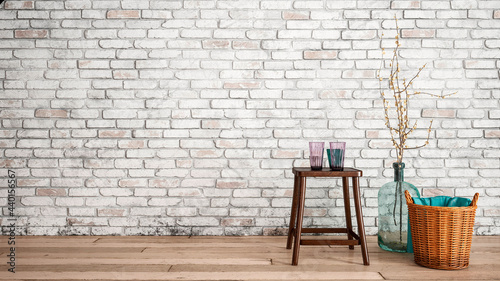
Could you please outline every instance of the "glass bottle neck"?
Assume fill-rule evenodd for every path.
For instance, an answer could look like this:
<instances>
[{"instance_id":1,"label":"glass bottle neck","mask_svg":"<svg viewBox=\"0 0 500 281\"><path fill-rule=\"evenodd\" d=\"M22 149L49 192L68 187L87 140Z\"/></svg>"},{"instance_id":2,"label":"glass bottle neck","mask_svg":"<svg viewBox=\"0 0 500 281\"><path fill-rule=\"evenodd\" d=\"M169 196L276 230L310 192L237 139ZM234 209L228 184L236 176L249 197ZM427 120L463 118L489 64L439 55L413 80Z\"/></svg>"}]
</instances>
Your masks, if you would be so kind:
<instances>
[{"instance_id":1,"label":"glass bottle neck","mask_svg":"<svg viewBox=\"0 0 500 281\"><path fill-rule=\"evenodd\" d=\"M400 163L396 162L397 163L393 163L394 173L394 181L399 182L403 182L404 180L404 171L405 165L404 163Z\"/></svg>"}]
</instances>

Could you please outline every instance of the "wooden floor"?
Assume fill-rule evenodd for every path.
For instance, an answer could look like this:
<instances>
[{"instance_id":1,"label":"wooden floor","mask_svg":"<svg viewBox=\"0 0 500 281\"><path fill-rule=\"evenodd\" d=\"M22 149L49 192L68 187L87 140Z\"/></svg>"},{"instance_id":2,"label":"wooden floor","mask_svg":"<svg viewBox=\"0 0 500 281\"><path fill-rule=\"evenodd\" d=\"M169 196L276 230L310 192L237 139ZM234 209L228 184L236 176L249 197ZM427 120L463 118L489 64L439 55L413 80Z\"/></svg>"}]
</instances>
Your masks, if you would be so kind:
<instances>
[{"instance_id":1,"label":"wooden floor","mask_svg":"<svg viewBox=\"0 0 500 281\"><path fill-rule=\"evenodd\" d=\"M500 280L500 236L492 237L474 237L469 268L456 271L448 271L429 269L414 264L412 254L399 254L386 252L378 248L375 237L369 237L368 242L371 266L363 266L359 246L350 251L347 246L301 246L299 266L290 266L292 251L285 249L286 237L129 237L92 236L70 237L16 237L16 274L8 272L7 257L8 252L7 237L0 235L0 280L57 280L61 281L86 280Z\"/></svg>"}]
</instances>

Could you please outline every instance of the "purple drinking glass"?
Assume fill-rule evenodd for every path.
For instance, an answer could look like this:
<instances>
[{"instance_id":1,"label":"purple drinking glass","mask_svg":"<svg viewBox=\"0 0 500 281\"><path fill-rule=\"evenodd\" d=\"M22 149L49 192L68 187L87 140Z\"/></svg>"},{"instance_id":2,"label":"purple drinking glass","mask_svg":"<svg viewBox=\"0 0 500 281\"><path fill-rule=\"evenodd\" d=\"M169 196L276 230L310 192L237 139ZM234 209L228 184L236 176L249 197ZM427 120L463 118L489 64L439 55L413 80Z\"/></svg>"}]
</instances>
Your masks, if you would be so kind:
<instances>
[{"instance_id":1,"label":"purple drinking glass","mask_svg":"<svg viewBox=\"0 0 500 281\"><path fill-rule=\"evenodd\" d=\"M309 142L310 152L310 161L311 169L314 170L322 170L323 162L324 142Z\"/></svg>"},{"instance_id":2,"label":"purple drinking glass","mask_svg":"<svg viewBox=\"0 0 500 281\"><path fill-rule=\"evenodd\" d=\"M329 157L331 161L330 162L330 166L331 170L338 171L342 171L344 167L344 160L346 143L344 142L330 142L330 153Z\"/></svg>"}]
</instances>

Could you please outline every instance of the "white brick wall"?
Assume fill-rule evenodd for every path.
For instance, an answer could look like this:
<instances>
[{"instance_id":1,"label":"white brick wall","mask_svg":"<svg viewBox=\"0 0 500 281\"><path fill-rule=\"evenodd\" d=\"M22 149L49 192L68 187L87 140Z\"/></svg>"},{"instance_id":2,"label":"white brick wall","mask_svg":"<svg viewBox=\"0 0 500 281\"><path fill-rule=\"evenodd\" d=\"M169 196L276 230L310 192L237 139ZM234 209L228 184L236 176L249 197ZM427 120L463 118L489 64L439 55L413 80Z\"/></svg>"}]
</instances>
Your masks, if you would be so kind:
<instances>
[{"instance_id":1,"label":"white brick wall","mask_svg":"<svg viewBox=\"0 0 500 281\"><path fill-rule=\"evenodd\" d=\"M307 141L347 141L347 165L363 169L364 175L361 181L367 233L376 234L377 191L382 184L393 179L391 165L395 157L382 122L383 114L376 75L381 56L380 47L392 48L395 34L394 16L398 17L401 29L401 66L406 74L427 63L427 67L414 85L419 89L438 94L459 91L457 95L445 100L421 99L413 104L410 114L423 125L434 117L434 130L428 148L406 153L406 179L421 189L424 195L472 196L476 192L480 193L476 233L482 235L500 234L500 79L500 1L291 1L258 0L236 1L223 0L181 1L6 1L0 7L0 119L0 147L3 187L8 169L15 170L19 180L17 208L19 233L31 235L111 235L159 235L176 234L211 235L272 234L283 233L288 224L293 181L291 166L308 166ZM307 217L305 223L317 225L341 225L343 220L340 180L312 180L308 181ZM7 193L2 189L0 196L3 215L7 215ZM414 135L422 140L427 135L422 128Z\"/></svg>"}]
</instances>

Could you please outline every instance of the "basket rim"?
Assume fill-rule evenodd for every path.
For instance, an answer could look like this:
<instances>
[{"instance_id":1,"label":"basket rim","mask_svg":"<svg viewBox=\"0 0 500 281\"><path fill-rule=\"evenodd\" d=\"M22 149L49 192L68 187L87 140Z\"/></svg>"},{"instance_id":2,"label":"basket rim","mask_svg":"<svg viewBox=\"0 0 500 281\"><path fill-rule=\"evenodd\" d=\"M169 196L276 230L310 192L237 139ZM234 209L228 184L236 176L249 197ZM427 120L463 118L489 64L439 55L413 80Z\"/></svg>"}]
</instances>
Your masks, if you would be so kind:
<instances>
[{"instance_id":1,"label":"basket rim","mask_svg":"<svg viewBox=\"0 0 500 281\"><path fill-rule=\"evenodd\" d=\"M413 203L409 203L407 202L408 207L411 207L425 209L437 209L445 211L465 211L470 209L471 210L476 210L477 208L477 206L468 206L456 207L436 206L421 205Z\"/></svg>"},{"instance_id":2,"label":"basket rim","mask_svg":"<svg viewBox=\"0 0 500 281\"><path fill-rule=\"evenodd\" d=\"M467 206L457 207L435 206L431 206L415 204L413 199L408 191L409 190L405 190L405 193L404 193L406 201L408 207L413 206L420 206L415 208L417 208L421 207L430 208L442 209L446 210L451 211L454 209L460 210L464 211L464 208L468 209L470 207L474 207L469 209L477 209L477 202L479 197L479 193L475 193L472 200L471 201L471 205Z\"/></svg>"}]
</instances>

